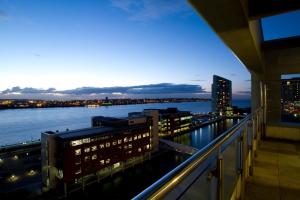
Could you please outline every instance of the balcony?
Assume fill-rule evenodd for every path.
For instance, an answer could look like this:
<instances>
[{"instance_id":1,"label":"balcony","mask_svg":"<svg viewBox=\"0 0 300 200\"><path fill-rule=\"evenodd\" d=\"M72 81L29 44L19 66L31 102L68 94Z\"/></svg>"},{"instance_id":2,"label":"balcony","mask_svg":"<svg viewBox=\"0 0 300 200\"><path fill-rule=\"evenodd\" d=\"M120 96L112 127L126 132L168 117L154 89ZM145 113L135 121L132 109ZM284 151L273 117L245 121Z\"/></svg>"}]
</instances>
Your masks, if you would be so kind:
<instances>
[{"instance_id":1,"label":"balcony","mask_svg":"<svg viewBox=\"0 0 300 200\"><path fill-rule=\"evenodd\" d=\"M232 52L251 73L251 88L252 114L248 116L238 124L223 134L210 144L196 153L190 158L139 194L135 199L248 199L299 199L300 193L300 123L284 123L281 119L281 75L300 73L300 36L265 41L261 21L263 17L281 14L300 9L299 1L277 1L276 7L272 7L273 0L263 2L232 0L227 1L211 0L189 0L194 7Z\"/></svg>"}]
</instances>

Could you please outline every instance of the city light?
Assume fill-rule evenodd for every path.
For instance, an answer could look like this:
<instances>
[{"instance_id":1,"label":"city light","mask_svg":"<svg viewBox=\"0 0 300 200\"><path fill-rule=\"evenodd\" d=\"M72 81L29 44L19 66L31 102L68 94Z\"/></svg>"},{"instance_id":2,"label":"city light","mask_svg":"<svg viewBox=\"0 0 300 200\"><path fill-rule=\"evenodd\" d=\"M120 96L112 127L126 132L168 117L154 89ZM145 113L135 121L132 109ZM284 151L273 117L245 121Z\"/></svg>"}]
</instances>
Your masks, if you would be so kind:
<instances>
[{"instance_id":1,"label":"city light","mask_svg":"<svg viewBox=\"0 0 300 200\"><path fill-rule=\"evenodd\" d=\"M19 177L13 174L8 178L9 183L10 182L16 182L19 178Z\"/></svg>"},{"instance_id":2,"label":"city light","mask_svg":"<svg viewBox=\"0 0 300 200\"><path fill-rule=\"evenodd\" d=\"M34 170L32 169L26 174L29 176L33 176L37 174L38 173Z\"/></svg>"},{"instance_id":3,"label":"city light","mask_svg":"<svg viewBox=\"0 0 300 200\"><path fill-rule=\"evenodd\" d=\"M12 159L14 160L18 160L18 156L16 155L14 155Z\"/></svg>"}]
</instances>

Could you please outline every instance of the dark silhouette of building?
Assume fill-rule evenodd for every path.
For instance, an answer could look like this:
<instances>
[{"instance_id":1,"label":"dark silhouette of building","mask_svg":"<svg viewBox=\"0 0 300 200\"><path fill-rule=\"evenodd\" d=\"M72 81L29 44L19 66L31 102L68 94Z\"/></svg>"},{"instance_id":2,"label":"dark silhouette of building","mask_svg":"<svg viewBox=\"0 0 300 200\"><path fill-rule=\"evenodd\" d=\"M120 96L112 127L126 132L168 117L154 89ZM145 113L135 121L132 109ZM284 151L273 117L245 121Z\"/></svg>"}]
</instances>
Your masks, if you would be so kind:
<instances>
[{"instance_id":1,"label":"dark silhouette of building","mask_svg":"<svg viewBox=\"0 0 300 200\"><path fill-rule=\"evenodd\" d=\"M224 115L228 109L228 108L232 106L232 82L229 80L219 76L215 75L213 76L212 93L212 112L222 115Z\"/></svg>"}]
</instances>

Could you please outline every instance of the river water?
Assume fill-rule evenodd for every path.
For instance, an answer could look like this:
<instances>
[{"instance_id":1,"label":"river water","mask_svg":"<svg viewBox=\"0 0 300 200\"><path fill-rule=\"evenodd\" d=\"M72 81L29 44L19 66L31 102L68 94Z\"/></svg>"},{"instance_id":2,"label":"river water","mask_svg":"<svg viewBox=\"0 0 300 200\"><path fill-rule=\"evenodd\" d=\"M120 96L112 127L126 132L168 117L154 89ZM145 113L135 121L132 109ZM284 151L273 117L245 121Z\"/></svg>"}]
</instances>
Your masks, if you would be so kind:
<instances>
[{"instance_id":1,"label":"river water","mask_svg":"<svg viewBox=\"0 0 300 200\"><path fill-rule=\"evenodd\" d=\"M50 131L57 131L55 130L63 131L67 129L74 129L90 127L91 125L91 117L98 115L116 117L125 117L130 112L138 112L144 110L142 109L157 108L162 109L170 107L176 107L180 110L186 111L190 111L193 113L206 113L211 111L211 102L185 102L181 103L169 103L147 104L128 105L110 106L106 106L95 108L78 107L64 108L45 108L23 109L0 110L0 146L40 139L41 132ZM233 101L233 105L241 107L250 107L250 100L237 100Z\"/></svg>"}]
</instances>

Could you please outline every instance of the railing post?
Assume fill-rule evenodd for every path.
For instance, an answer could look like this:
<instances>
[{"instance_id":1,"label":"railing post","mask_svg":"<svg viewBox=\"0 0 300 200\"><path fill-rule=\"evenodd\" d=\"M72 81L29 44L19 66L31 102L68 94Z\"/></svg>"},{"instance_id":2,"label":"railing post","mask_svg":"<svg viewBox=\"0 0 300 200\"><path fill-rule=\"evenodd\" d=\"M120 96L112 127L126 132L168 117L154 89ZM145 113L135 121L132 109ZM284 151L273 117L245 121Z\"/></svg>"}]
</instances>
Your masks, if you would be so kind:
<instances>
[{"instance_id":1,"label":"railing post","mask_svg":"<svg viewBox=\"0 0 300 200\"><path fill-rule=\"evenodd\" d=\"M217 162L218 182L218 189L217 187L218 194L218 198L216 199L220 200L222 200L225 198L223 197L224 191L224 174L223 157L221 153L221 149L220 148Z\"/></svg>"}]
</instances>

